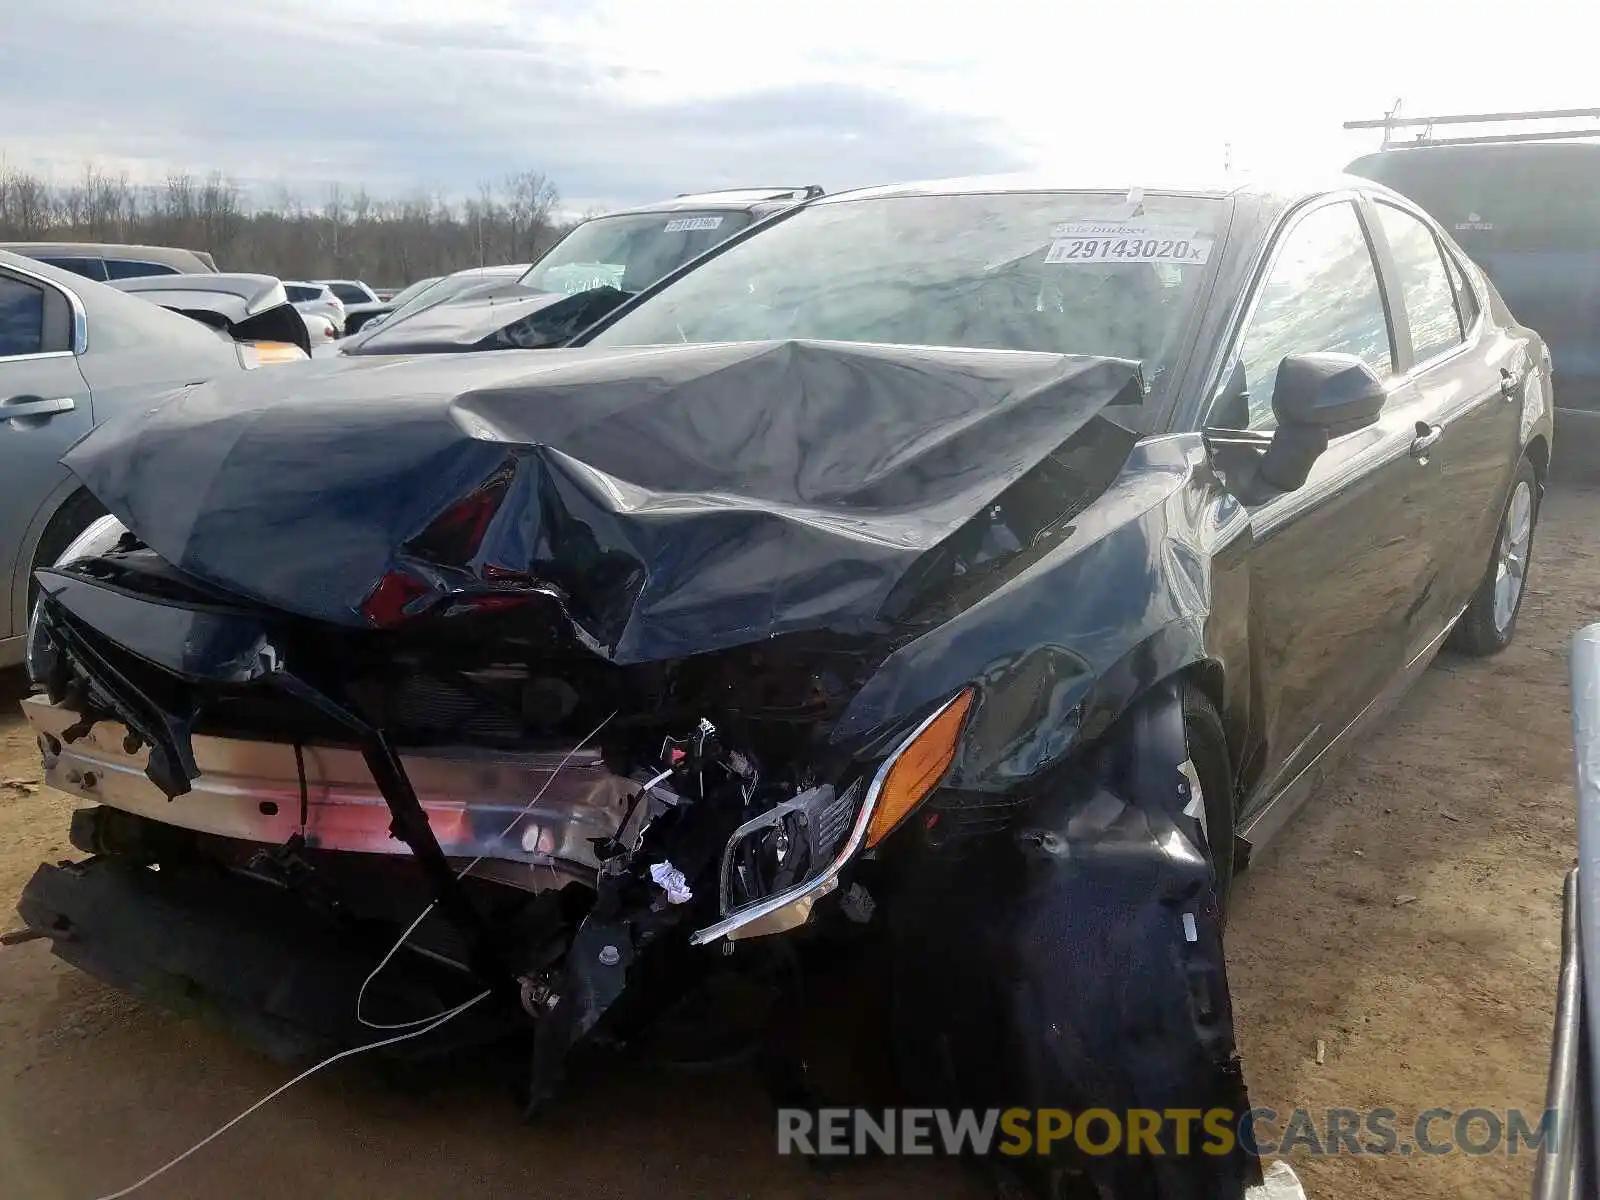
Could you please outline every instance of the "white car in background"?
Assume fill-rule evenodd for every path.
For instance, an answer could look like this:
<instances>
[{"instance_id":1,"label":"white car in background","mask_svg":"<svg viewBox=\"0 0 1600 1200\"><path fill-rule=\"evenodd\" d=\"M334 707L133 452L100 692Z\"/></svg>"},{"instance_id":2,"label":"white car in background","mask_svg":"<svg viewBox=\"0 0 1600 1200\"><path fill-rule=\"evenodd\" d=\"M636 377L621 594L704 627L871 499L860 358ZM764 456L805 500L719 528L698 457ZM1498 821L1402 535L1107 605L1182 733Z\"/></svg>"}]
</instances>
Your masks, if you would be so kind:
<instances>
[{"instance_id":1,"label":"white car in background","mask_svg":"<svg viewBox=\"0 0 1600 1200\"><path fill-rule=\"evenodd\" d=\"M301 314L320 316L326 318L332 326L336 337L343 335L346 318L346 312L343 302L324 284L301 281L284 280L283 284L290 301Z\"/></svg>"},{"instance_id":2,"label":"white car in background","mask_svg":"<svg viewBox=\"0 0 1600 1200\"><path fill-rule=\"evenodd\" d=\"M345 318L344 333L353 334L373 317L390 311L391 305L377 294L375 290L363 281L344 279L324 279L313 282L326 286L345 305Z\"/></svg>"},{"instance_id":3,"label":"white car in background","mask_svg":"<svg viewBox=\"0 0 1600 1200\"><path fill-rule=\"evenodd\" d=\"M313 352L320 346L331 345L338 340L339 335L330 319L319 314L301 311L299 315L304 323Z\"/></svg>"}]
</instances>

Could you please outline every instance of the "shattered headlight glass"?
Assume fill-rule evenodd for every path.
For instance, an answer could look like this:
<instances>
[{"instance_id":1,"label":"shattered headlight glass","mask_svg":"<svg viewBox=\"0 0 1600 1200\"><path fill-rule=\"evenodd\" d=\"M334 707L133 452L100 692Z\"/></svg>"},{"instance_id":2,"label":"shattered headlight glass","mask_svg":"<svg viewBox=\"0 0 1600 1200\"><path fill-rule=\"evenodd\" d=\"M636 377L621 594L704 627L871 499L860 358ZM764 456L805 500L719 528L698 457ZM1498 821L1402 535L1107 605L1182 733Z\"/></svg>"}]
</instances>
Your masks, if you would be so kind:
<instances>
[{"instance_id":1,"label":"shattered headlight glass","mask_svg":"<svg viewBox=\"0 0 1600 1200\"><path fill-rule=\"evenodd\" d=\"M836 889L840 872L857 853L880 843L941 783L953 763L975 696L974 689L966 688L930 714L868 775L863 773L840 792L831 783L811 787L738 826L725 845L720 872L721 922L697 932L691 940L699 945L719 937L753 936L785 930L805 923L815 901Z\"/></svg>"},{"instance_id":2,"label":"shattered headlight glass","mask_svg":"<svg viewBox=\"0 0 1600 1200\"><path fill-rule=\"evenodd\" d=\"M863 789L860 779L839 794L830 783L810 788L740 825L729 838L721 863L721 912L726 916L764 898L781 893L815 876L827 866L847 838Z\"/></svg>"},{"instance_id":3,"label":"shattered headlight glass","mask_svg":"<svg viewBox=\"0 0 1600 1200\"><path fill-rule=\"evenodd\" d=\"M82 531L50 565L59 567L84 558L96 557L114 549L128 530L115 516L104 515L94 521ZM39 603L35 602L30 614L25 651L25 662L30 679L36 683L44 682L49 674L54 648L41 620Z\"/></svg>"}]
</instances>

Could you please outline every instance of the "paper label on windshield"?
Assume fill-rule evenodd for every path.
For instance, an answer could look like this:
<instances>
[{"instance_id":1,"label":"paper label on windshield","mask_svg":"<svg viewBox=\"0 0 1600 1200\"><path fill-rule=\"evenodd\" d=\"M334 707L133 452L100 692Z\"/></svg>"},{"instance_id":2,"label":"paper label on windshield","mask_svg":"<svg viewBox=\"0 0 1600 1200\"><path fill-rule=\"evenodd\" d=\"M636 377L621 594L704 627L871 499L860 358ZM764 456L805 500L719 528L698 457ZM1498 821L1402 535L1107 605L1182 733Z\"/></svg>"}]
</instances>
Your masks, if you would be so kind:
<instances>
[{"instance_id":1,"label":"paper label on windshield","mask_svg":"<svg viewBox=\"0 0 1600 1200\"><path fill-rule=\"evenodd\" d=\"M723 218L719 216L699 216L697 217L678 218L668 221L662 231L667 233L714 230L720 227Z\"/></svg>"},{"instance_id":2,"label":"paper label on windshield","mask_svg":"<svg viewBox=\"0 0 1600 1200\"><path fill-rule=\"evenodd\" d=\"M1060 264L1107 262L1188 265L1203 265L1208 261L1214 241L1213 237L1187 229L1152 226L1139 222L1077 221L1055 226L1045 263Z\"/></svg>"}]
</instances>

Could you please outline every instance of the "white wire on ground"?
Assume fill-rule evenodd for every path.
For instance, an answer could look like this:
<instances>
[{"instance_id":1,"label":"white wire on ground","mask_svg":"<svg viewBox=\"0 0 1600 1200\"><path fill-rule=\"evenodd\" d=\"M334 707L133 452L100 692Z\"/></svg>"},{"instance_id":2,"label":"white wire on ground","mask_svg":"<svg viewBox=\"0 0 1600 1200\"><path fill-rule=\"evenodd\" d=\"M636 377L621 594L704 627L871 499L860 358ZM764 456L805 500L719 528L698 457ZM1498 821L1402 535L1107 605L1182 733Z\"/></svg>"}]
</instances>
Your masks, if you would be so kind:
<instances>
[{"instance_id":1,"label":"white wire on ground","mask_svg":"<svg viewBox=\"0 0 1600 1200\"><path fill-rule=\"evenodd\" d=\"M432 1019L422 1027L385 1039L340 1051L310 1067L247 1108L189 1148L126 1188L101 1196L97 1200L123 1200L189 1158L260 1109L296 1085L327 1067L347 1058L419 1037L445 1024L491 995L488 990Z\"/></svg>"},{"instance_id":2,"label":"white wire on ground","mask_svg":"<svg viewBox=\"0 0 1600 1200\"><path fill-rule=\"evenodd\" d=\"M363 981L356 998L355 1017L362 1026L380 1031L391 1031L415 1028L437 1019L432 1016L396 1023L374 1022L363 1016L363 1002L368 988L437 905L435 900L425 907L384 955ZM528 803L514 815L498 837L504 839L526 817L539 802L556 777L587 744L597 737L616 715L615 710L569 751ZM479 854L457 873L457 881L463 879L484 860L485 855ZM647 785L646 791L671 772L666 772Z\"/></svg>"},{"instance_id":3,"label":"white wire on ground","mask_svg":"<svg viewBox=\"0 0 1600 1200\"><path fill-rule=\"evenodd\" d=\"M338 1052L306 1069L167 1162L126 1188L97 1198L101 1200L123 1200L189 1158L275 1099L306 1079L339 1061L425 1035L459 1016L493 994L487 990L460 1004L439 1014L398 1024L378 1023L366 1020L361 1014L362 1000L368 987L436 906L431 901L406 929L363 982L356 998L356 1018L362 1025L381 1031L402 1030L397 1035ZM535 795L512 819L499 836L504 838L537 804L556 776L581 749L596 737L615 716L613 711L589 734L570 750ZM456 875L461 880L485 859L479 854ZM652 781L645 789L655 786L668 772Z\"/></svg>"}]
</instances>

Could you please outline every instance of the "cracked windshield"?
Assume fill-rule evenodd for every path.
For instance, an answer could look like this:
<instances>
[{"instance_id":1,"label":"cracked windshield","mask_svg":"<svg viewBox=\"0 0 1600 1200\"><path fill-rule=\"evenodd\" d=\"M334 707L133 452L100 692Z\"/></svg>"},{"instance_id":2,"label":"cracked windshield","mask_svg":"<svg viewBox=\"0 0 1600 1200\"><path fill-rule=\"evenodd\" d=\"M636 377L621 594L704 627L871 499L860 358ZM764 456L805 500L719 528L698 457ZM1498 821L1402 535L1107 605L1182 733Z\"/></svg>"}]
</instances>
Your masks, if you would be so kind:
<instances>
[{"instance_id":1,"label":"cracked windshield","mask_svg":"<svg viewBox=\"0 0 1600 1200\"><path fill-rule=\"evenodd\" d=\"M1217 240L1221 203L1205 198L1154 196L1131 202L1122 192L878 198L818 204L717 256L599 335L593 344L610 345L802 338L1090 354L1139 360L1152 391L1171 365Z\"/></svg>"}]
</instances>

